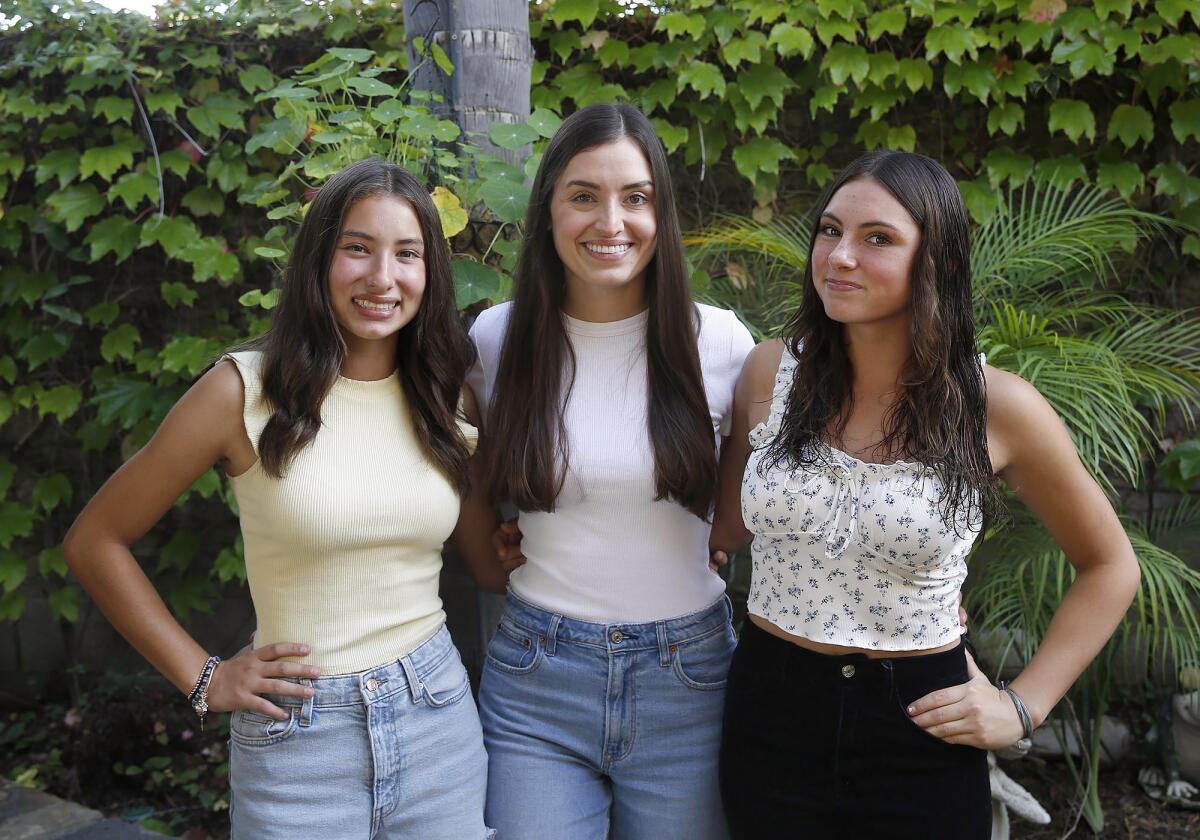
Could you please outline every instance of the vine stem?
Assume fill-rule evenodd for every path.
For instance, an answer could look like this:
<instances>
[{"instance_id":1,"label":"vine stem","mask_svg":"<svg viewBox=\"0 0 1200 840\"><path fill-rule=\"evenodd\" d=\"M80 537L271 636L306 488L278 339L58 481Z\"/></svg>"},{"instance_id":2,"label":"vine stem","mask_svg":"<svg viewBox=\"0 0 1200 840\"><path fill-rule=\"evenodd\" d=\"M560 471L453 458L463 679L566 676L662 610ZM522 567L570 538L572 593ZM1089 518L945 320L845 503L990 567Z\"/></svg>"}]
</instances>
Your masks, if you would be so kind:
<instances>
[{"instance_id":1,"label":"vine stem","mask_svg":"<svg viewBox=\"0 0 1200 840\"><path fill-rule=\"evenodd\" d=\"M157 144L147 114L137 90L132 77L127 75L127 82L132 97L141 117L147 138L151 146L155 159L159 196L159 219L162 220L165 216L165 193L162 169Z\"/></svg>"}]
</instances>

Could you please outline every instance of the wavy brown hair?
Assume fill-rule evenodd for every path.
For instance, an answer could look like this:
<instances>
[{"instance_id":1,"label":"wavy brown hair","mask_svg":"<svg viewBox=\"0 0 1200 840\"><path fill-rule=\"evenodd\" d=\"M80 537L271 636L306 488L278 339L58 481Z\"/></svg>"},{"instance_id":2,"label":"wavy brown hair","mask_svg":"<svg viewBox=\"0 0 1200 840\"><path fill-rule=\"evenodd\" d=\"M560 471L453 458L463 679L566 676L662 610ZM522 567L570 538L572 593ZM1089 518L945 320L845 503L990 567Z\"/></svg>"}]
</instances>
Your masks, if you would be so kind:
<instances>
[{"instance_id":1,"label":"wavy brown hair","mask_svg":"<svg viewBox=\"0 0 1200 840\"><path fill-rule=\"evenodd\" d=\"M584 107L565 120L548 143L533 183L523 244L515 276L513 299L488 416L488 433L484 456L487 490L492 501L509 500L523 510L553 511L569 462L563 412L573 383L575 359L561 317L566 289L564 266L554 246L550 225L550 207L554 188L570 159L583 151L627 138L635 142L649 162L654 188L657 232L655 253L646 269L646 294L649 313L646 335L648 378L648 423L655 461L656 499L672 499L701 518L708 518L714 502L717 466L712 427L697 348L698 314L691 299L683 247L665 150L647 117L628 104L600 104Z\"/></svg>"},{"instance_id":2,"label":"wavy brown hair","mask_svg":"<svg viewBox=\"0 0 1200 840\"><path fill-rule=\"evenodd\" d=\"M327 276L344 217L352 205L367 197L390 195L404 200L413 208L423 234L426 283L420 306L412 321L400 330L396 363L417 436L428 458L461 493L467 490L469 446L456 421L458 401L473 352L455 307L449 252L436 209L426 188L407 170L382 160L366 160L350 165L330 178L316 193L296 236L278 305L269 332L246 347L263 351L263 391L274 410L259 440L259 454L265 472L281 478L295 455L312 441L321 428L321 406L341 371L348 351L329 299Z\"/></svg>"},{"instance_id":3,"label":"wavy brown hair","mask_svg":"<svg viewBox=\"0 0 1200 840\"><path fill-rule=\"evenodd\" d=\"M842 324L828 317L813 284L812 247L818 236L823 213L837 190L852 180L870 178L882 186L905 208L922 233L913 264L910 336L912 351L902 370L898 398L885 416L877 452L888 460L901 459L925 464L942 480L941 514L961 532L963 524L977 525L996 508L997 494L986 441L986 395L982 369L976 352L971 290L969 217L955 181L938 162L918 154L884 150L866 154L850 164L822 194L814 214L801 303L786 327L786 341L798 364L778 436L766 447L762 468L783 463L804 468L824 463L823 443L840 446L853 399L854 371L846 350Z\"/></svg>"}]
</instances>

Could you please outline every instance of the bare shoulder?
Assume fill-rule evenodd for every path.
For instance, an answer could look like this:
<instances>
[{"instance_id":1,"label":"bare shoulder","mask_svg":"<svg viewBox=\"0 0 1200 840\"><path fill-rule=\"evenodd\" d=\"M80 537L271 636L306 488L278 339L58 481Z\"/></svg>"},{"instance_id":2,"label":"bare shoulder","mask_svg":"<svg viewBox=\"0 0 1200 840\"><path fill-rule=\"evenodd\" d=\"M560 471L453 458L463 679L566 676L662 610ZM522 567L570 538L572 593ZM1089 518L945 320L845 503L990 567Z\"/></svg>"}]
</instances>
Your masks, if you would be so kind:
<instances>
[{"instance_id":1,"label":"bare shoulder","mask_svg":"<svg viewBox=\"0 0 1200 840\"><path fill-rule=\"evenodd\" d=\"M987 427L988 445L996 471L1001 472L1018 461L1040 460L1045 464L1067 456L1075 460L1074 446L1060 418L1036 387L1018 375L986 365L984 369L987 392Z\"/></svg>"},{"instance_id":2,"label":"bare shoulder","mask_svg":"<svg viewBox=\"0 0 1200 840\"><path fill-rule=\"evenodd\" d=\"M989 430L994 426L998 429L1013 430L1025 424L1056 417L1048 402L1033 385L1018 375L986 364L984 370L987 398L987 414Z\"/></svg>"},{"instance_id":3,"label":"bare shoulder","mask_svg":"<svg viewBox=\"0 0 1200 840\"><path fill-rule=\"evenodd\" d=\"M744 414L749 428L766 419L773 396L775 379L784 349L784 341L780 339L772 339L756 345L746 358L738 383L735 396L735 404Z\"/></svg>"}]
</instances>

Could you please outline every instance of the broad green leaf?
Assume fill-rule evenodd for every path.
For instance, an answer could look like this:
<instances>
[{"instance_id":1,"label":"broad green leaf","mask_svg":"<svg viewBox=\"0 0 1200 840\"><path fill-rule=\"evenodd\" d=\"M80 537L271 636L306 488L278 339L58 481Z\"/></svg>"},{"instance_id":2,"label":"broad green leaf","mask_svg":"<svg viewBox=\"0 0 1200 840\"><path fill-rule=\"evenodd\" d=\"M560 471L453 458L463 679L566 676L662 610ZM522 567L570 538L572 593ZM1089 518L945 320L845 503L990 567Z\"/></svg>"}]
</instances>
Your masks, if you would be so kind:
<instances>
[{"instance_id":1,"label":"broad green leaf","mask_svg":"<svg viewBox=\"0 0 1200 840\"><path fill-rule=\"evenodd\" d=\"M171 339L162 350L160 356L164 370L175 372L184 372L191 376L197 375L214 359L221 349L219 344L203 337L180 335Z\"/></svg>"},{"instance_id":2,"label":"broad green leaf","mask_svg":"<svg viewBox=\"0 0 1200 840\"><path fill-rule=\"evenodd\" d=\"M1108 190L1115 190L1120 193L1122 198L1127 200L1136 192L1141 189L1146 180L1142 173L1142 169L1137 164L1127 160L1122 160L1111 163L1102 163L1096 170L1096 183L1100 188Z\"/></svg>"},{"instance_id":3,"label":"broad green leaf","mask_svg":"<svg viewBox=\"0 0 1200 840\"><path fill-rule=\"evenodd\" d=\"M157 202L159 195L158 180L154 173L149 171L123 173L108 190L106 195L109 203L114 203L117 199L121 200L130 211L137 211L146 200Z\"/></svg>"},{"instance_id":4,"label":"broad green leaf","mask_svg":"<svg viewBox=\"0 0 1200 840\"><path fill-rule=\"evenodd\" d=\"M304 137L306 126L304 120L288 116L262 124L254 135L245 145L245 154L250 155L263 147L277 151L290 151L300 144ZM379 119L377 108L375 118ZM380 120L385 123L389 120Z\"/></svg>"},{"instance_id":5,"label":"broad green leaf","mask_svg":"<svg viewBox=\"0 0 1200 840\"><path fill-rule=\"evenodd\" d=\"M105 218L91 227L83 242L90 246L89 260L94 263L110 252L115 255L117 264L122 262L132 254L139 242L140 226L123 216L113 215Z\"/></svg>"},{"instance_id":6,"label":"broad green leaf","mask_svg":"<svg viewBox=\"0 0 1200 840\"><path fill-rule=\"evenodd\" d=\"M997 105L989 111L987 121L988 133L995 134L998 130L1009 136L1013 136L1019 128L1025 126L1025 111L1023 106L1016 102L1009 101Z\"/></svg>"},{"instance_id":7,"label":"broad green leaf","mask_svg":"<svg viewBox=\"0 0 1200 840\"><path fill-rule=\"evenodd\" d=\"M377 104L371 112L372 118L383 124L390 124L405 116L413 115L413 110L396 99L387 99Z\"/></svg>"},{"instance_id":8,"label":"broad green leaf","mask_svg":"<svg viewBox=\"0 0 1200 840\"><path fill-rule=\"evenodd\" d=\"M749 180L755 181L759 172L778 174L780 162L795 158L792 150L774 138L764 137L755 137L734 149L733 158L736 167L740 174Z\"/></svg>"},{"instance_id":9,"label":"broad green leaf","mask_svg":"<svg viewBox=\"0 0 1200 840\"><path fill-rule=\"evenodd\" d=\"M704 15L700 13L693 13L689 14L679 11L670 11L658 17L655 23L654 31L665 31L668 35L668 39L673 41L677 37L686 36L693 40L698 40L704 36L707 27Z\"/></svg>"},{"instance_id":10,"label":"broad green leaf","mask_svg":"<svg viewBox=\"0 0 1200 840\"><path fill-rule=\"evenodd\" d=\"M790 23L778 23L773 26L768 41L769 46L774 46L779 56L784 57L799 55L806 60L810 57L815 47L814 38L806 28Z\"/></svg>"},{"instance_id":11,"label":"broad green leaf","mask_svg":"<svg viewBox=\"0 0 1200 840\"><path fill-rule=\"evenodd\" d=\"M993 150L986 156L983 162L988 171L989 181L994 188L1007 181L1011 187L1016 187L1025 182L1033 172L1034 161L1031 156L1015 152L1008 148L1001 147Z\"/></svg>"},{"instance_id":12,"label":"broad green leaf","mask_svg":"<svg viewBox=\"0 0 1200 840\"><path fill-rule=\"evenodd\" d=\"M995 82L995 78L990 65L982 62L971 62L960 65L949 65L945 68L943 86L948 95L955 96L961 90L965 89L981 102L986 103L992 95Z\"/></svg>"},{"instance_id":13,"label":"broad green leaf","mask_svg":"<svg viewBox=\"0 0 1200 840\"><path fill-rule=\"evenodd\" d=\"M972 218L979 224L984 224L993 217L999 206L999 197L995 192L986 182L978 180L972 181L964 181L960 180L958 184L965 204Z\"/></svg>"},{"instance_id":14,"label":"broad green leaf","mask_svg":"<svg viewBox=\"0 0 1200 840\"><path fill-rule=\"evenodd\" d=\"M538 108L533 110L527 122L529 126L539 133L540 137L551 138L562 122L562 119L556 114L550 110Z\"/></svg>"},{"instance_id":15,"label":"broad green leaf","mask_svg":"<svg viewBox=\"0 0 1200 840\"><path fill-rule=\"evenodd\" d=\"M979 56L974 31L959 23L930 29L925 38L925 56L930 61L943 54L952 64L959 64L965 54L974 60Z\"/></svg>"},{"instance_id":16,"label":"broad green leaf","mask_svg":"<svg viewBox=\"0 0 1200 840\"><path fill-rule=\"evenodd\" d=\"M57 179L60 187L65 187L79 176L80 153L74 149L65 148L52 150L38 159L35 170L35 183L39 185L53 178Z\"/></svg>"},{"instance_id":17,"label":"broad green leaf","mask_svg":"<svg viewBox=\"0 0 1200 840\"><path fill-rule=\"evenodd\" d=\"M67 476L62 473L56 473L38 481L33 490L32 497L34 505L49 513L62 502L69 504L73 496L72 485Z\"/></svg>"},{"instance_id":18,"label":"broad green leaf","mask_svg":"<svg viewBox=\"0 0 1200 840\"><path fill-rule=\"evenodd\" d=\"M35 511L31 508L10 502L0 503L0 548L10 548L14 539L30 536L36 517Z\"/></svg>"},{"instance_id":19,"label":"broad green leaf","mask_svg":"<svg viewBox=\"0 0 1200 840\"><path fill-rule=\"evenodd\" d=\"M906 125L904 126L890 127L887 134L886 144L888 148L911 152L915 151L916 141L916 135L915 130L912 126Z\"/></svg>"},{"instance_id":20,"label":"broad green leaf","mask_svg":"<svg viewBox=\"0 0 1200 840\"><path fill-rule=\"evenodd\" d=\"M112 96L105 96L97 99L93 104L93 114L103 115L108 123L113 123L118 121L130 123L133 113L133 102L128 98Z\"/></svg>"},{"instance_id":21,"label":"broad green leaf","mask_svg":"<svg viewBox=\"0 0 1200 840\"><path fill-rule=\"evenodd\" d=\"M596 52L596 58L603 65L621 67L629 61L630 48L627 43L619 39L609 38Z\"/></svg>"},{"instance_id":22,"label":"broad green leaf","mask_svg":"<svg viewBox=\"0 0 1200 840\"><path fill-rule=\"evenodd\" d=\"M103 302L95 305L88 310L85 314L85 318L90 326L108 326L119 316L119 308L117 304L109 302Z\"/></svg>"},{"instance_id":23,"label":"broad green leaf","mask_svg":"<svg viewBox=\"0 0 1200 840\"><path fill-rule=\"evenodd\" d=\"M1076 142L1084 135L1090 140L1095 139L1096 129L1095 117L1090 106L1084 101L1062 98L1056 100L1050 105L1049 112L1048 127L1051 132L1062 131L1072 142Z\"/></svg>"},{"instance_id":24,"label":"broad green leaf","mask_svg":"<svg viewBox=\"0 0 1200 840\"><path fill-rule=\"evenodd\" d=\"M199 296L197 292L181 282L163 282L160 287L161 296L168 305L175 309L181 302L184 306L191 307Z\"/></svg>"},{"instance_id":25,"label":"broad green leaf","mask_svg":"<svg viewBox=\"0 0 1200 840\"><path fill-rule=\"evenodd\" d=\"M10 551L0 551L0 586L6 594L15 591L26 579L28 571L28 564L24 557Z\"/></svg>"},{"instance_id":26,"label":"broad green leaf","mask_svg":"<svg viewBox=\"0 0 1200 840\"><path fill-rule=\"evenodd\" d=\"M173 149L160 153L159 161L164 172L170 171L182 178L186 178L194 164L191 155L178 149Z\"/></svg>"},{"instance_id":27,"label":"broad green leaf","mask_svg":"<svg viewBox=\"0 0 1200 840\"><path fill-rule=\"evenodd\" d=\"M222 191L229 193L235 192L246 180L248 173L247 162L234 148L228 144L222 147L221 154L212 156L206 169L206 174L210 183L215 181Z\"/></svg>"},{"instance_id":28,"label":"broad green leaf","mask_svg":"<svg viewBox=\"0 0 1200 840\"><path fill-rule=\"evenodd\" d=\"M814 26L818 39L827 47L832 46L835 38L841 38L846 42L852 44L856 42L858 37L858 30L856 22L845 20L835 20L826 18L816 20Z\"/></svg>"},{"instance_id":29,"label":"broad green leaf","mask_svg":"<svg viewBox=\"0 0 1200 840\"><path fill-rule=\"evenodd\" d=\"M53 218L64 223L67 231L72 232L78 229L86 219L103 211L105 207L105 201L94 185L87 183L68 186L50 195L47 200Z\"/></svg>"},{"instance_id":30,"label":"broad green leaf","mask_svg":"<svg viewBox=\"0 0 1200 840\"><path fill-rule=\"evenodd\" d=\"M51 414L55 415L59 423L64 423L76 413L82 401L82 394L76 386L69 384L64 384L42 391L37 398L38 410L41 417Z\"/></svg>"},{"instance_id":31,"label":"broad green leaf","mask_svg":"<svg viewBox=\"0 0 1200 840\"><path fill-rule=\"evenodd\" d=\"M214 237L203 237L188 244L181 253L180 257L193 265L193 277L196 282L203 282L214 277L218 278L222 281L231 281L237 276L240 265L236 255L230 251L225 241Z\"/></svg>"},{"instance_id":32,"label":"broad green leaf","mask_svg":"<svg viewBox=\"0 0 1200 840\"><path fill-rule=\"evenodd\" d=\"M49 578L52 574L64 579L68 571L61 547L42 549L37 558L38 569L43 578ZM67 490L71 488L68 483ZM61 476L65 481L65 476Z\"/></svg>"},{"instance_id":33,"label":"broad green leaf","mask_svg":"<svg viewBox=\"0 0 1200 840\"><path fill-rule=\"evenodd\" d=\"M18 375L17 367L13 357L6 355L0 358L0 379L2 379L11 385L15 383ZM0 489L0 497L4 494Z\"/></svg>"},{"instance_id":34,"label":"broad green leaf","mask_svg":"<svg viewBox=\"0 0 1200 840\"><path fill-rule=\"evenodd\" d=\"M213 566L213 572L221 583L226 583L235 578L244 583L246 579L245 564L243 555L240 551L230 548L225 548L219 552Z\"/></svg>"},{"instance_id":35,"label":"broad green leaf","mask_svg":"<svg viewBox=\"0 0 1200 840\"><path fill-rule=\"evenodd\" d=\"M1058 63L1068 63L1072 77L1078 79L1093 74L1104 76L1112 74L1115 64L1115 57L1101 45L1091 40L1079 40L1075 41L1061 41L1055 47L1051 55L1051 61Z\"/></svg>"},{"instance_id":36,"label":"broad green leaf","mask_svg":"<svg viewBox=\"0 0 1200 840\"><path fill-rule=\"evenodd\" d=\"M179 108L183 107L184 103L182 97L174 90L148 92L144 97L147 113L153 114L159 110L173 116Z\"/></svg>"},{"instance_id":37,"label":"broad green leaf","mask_svg":"<svg viewBox=\"0 0 1200 840\"><path fill-rule=\"evenodd\" d=\"M28 362L28 370L32 372L46 362L60 358L64 355L72 343L70 334L57 330L40 331L23 344L17 354Z\"/></svg>"},{"instance_id":38,"label":"broad green leaf","mask_svg":"<svg viewBox=\"0 0 1200 840\"><path fill-rule=\"evenodd\" d=\"M438 43L433 43L430 49L430 53L438 67L448 76L452 75L454 70L453 63L443 48Z\"/></svg>"},{"instance_id":39,"label":"broad green leaf","mask_svg":"<svg viewBox=\"0 0 1200 840\"><path fill-rule=\"evenodd\" d=\"M358 94L369 97L380 96L395 97L398 92L396 88L378 79L360 75L351 78L347 81L346 85Z\"/></svg>"},{"instance_id":40,"label":"broad green leaf","mask_svg":"<svg viewBox=\"0 0 1200 840\"><path fill-rule=\"evenodd\" d=\"M278 304L279 289L273 289L265 293L258 289L254 289L245 293L239 297L238 301L243 306L251 308L258 307L267 310L273 309Z\"/></svg>"},{"instance_id":41,"label":"broad green leaf","mask_svg":"<svg viewBox=\"0 0 1200 840\"><path fill-rule=\"evenodd\" d=\"M737 68L743 61L753 65L760 61L762 51L766 44L766 38L761 32L751 31L741 38L734 38L724 45L721 50L721 55L725 63L732 68Z\"/></svg>"},{"instance_id":42,"label":"broad green leaf","mask_svg":"<svg viewBox=\"0 0 1200 840\"><path fill-rule=\"evenodd\" d=\"M199 132L210 137L220 137L222 127L238 130L244 130L244 122L242 114L247 108L246 103L236 96L226 93L216 93L207 97L201 104L187 109L186 114L189 121Z\"/></svg>"},{"instance_id":43,"label":"broad green leaf","mask_svg":"<svg viewBox=\"0 0 1200 840\"><path fill-rule=\"evenodd\" d=\"M502 279L500 274L492 267L469 258L460 258L452 261L452 270L455 286L456 305L460 310L481 300L495 298L500 290Z\"/></svg>"},{"instance_id":44,"label":"broad green leaf","mask_svg":"<svg viewBox=\"0 0 1200 840\"><path fill-rule=\"evenodd\" d=\"M165 253L172 258L180 258L186 247L196 241L200 236L200 231L190 218L180 216L159 218L154 216L143 223L140 240L140 247L156 244L160 245Z\"/></svg>"},{"instance_id":45,"label":"broad green leaf","mask_svg":"<svg viewBox=\"0 0 1200 840\"><path fill-rule=\"evenodd\" d=\"M860 86L865 82L870 70L870 60L866 49L857 45L838 43L828 49L821 63L821 68L828 76L833 85L843 85L847 79L852 79Z\"/></svg>"},{"instance_id":46,"label":"broad green leaf","mask_svg":"<svg viewBox=\"0 0 1200 840\"><path fill-rule=\"evenodd\" d=\"M1073 155L1066 155L1058 157L1039 161L1035 167L1034 174L1035 178L1062 191L1070 189L1075 183L1088 181L1086 171L1081 160Z\"/></svg>"},{"instance_id":47,"label":"broad green leaf","mask_svg":"<svg viewBox=\"0 0 1200 840\"><path fill-rule=\"evenodd\" d=\"M897 76L911 92L915 93L921 90L932 86L934 76L931 65L926 60L906 58L900 60L897 71Z\"/></svg>"},{"instance_id":48,"label":"broad green leaf","mask_svg":"<svg viewBox=\"0 0 1200 840\"><path fill-rule=\"evenodd\" d=\"M1107 139L1119 139L1126 148L1132 147L1140 140L1148 144L1154 138L1154 128L1153 119L1149 112L1139 106L1121 104L1116 107L1110 119L1107 134Z\"/></svg>"},{"instance_id":49,"label":"broad green leaf","mask_svg":"<svg viewBox=\"0 0 1200 840\"><path fill-rule=\"evenodd\" d=\"M469 220L468 215L459 198L451 191L443 186L438 186L432 192L431 196L434 204L437 209L444 235L449 239L465 229Z\"/></svg>"},{"instance_id":50,"label":"broad green leaf","mask_svg":"<svg viewBox=\"0 0 1200 840\"><path fill-rule=\"evenodd\" d=\"M98 174L107 181L112 181L113 177L119 170L133 167L133 153L129 144L123 142L108 146L87 148L82 154L79 163L80 174L83 178L87 178L94 174Z\"/></svg>"},{"instance_id":51,"label":"broad green leaf","mask_svg":"<svg viewBox=\"0 0 1200 840\"><path fill-rule=\"evenodd\" d=\"M650 114L657 110L667 111L675 101L677 91L675 79L660 78L640 91L641 108L645 114Z\"/></svg>"},{"instance_id":52,"label":"broad green leaf","mask_svg":"<svg viewBox=\"0 0 1200 840\"><path fill-rule=\"evenodd\" d=\"M79 613L83 600L80 590L73 586L66 586L48 595L47 602L53 616L58 619L73 623L78 619Z\"/></svg>"},{"instance_id":53,"label":"broad green leaf","mask_svg":"<svg viewBox=\"0 0 1200 840\"><path fill-rule=\"evenodd\" d=\"M1176 161L1158 163L1149 173L1151 177L1155 179L1155 194L1175 197L1185 207L1200 201L1200 178L1189 175L1180 162Z\"/></svg>"},{"instance_id":54,"label":"broad green leaf","mask_svg":"<svg viewBox=\"0 0 1200 840\"><path fill-rule=\"evenodd\" d=\"M18 178L24 170L24 159L21 155L9 152L0 152L0 174L6 174L10 176L14 179Z\"/></svg>"},{"instance_id":55,"label":"broad green leaf","mask_svg":"<svg viewBox=\"0 0 1200 840\"><path fill-rule=\"evenodd\" d=\"M868 38L873 42L884 34L900 35L904 32L906 21L905 11L903 5L897 5L879 11L871 15L866 22Z\"/></svg>"},{"instance_id":56,"label":"broad green leaf","mask_svg":"<svg viewBox=\"0 0 1200 840\"><path fill-rule=\"evenodd\" d=\"M490 210L504 222L519 223L524 221L531 190L523 184L504 179L496 179L485 182L479 189L479 193Z\"/></svg>"},{"instance_id":57,"label":"broad green leaf","mask_svg":"<svg viewBox=\"0 0 1200 840\"><path fill-rule=\"evenodd\" d=\"M697 61L689 64L680 70L678 77L678 88L691 87L703 99L715 94L719 98L725 96L726 82L719 68L709 63L701 61Z\"/></svg>"},{"instance_id":58,"label":"broad green leaf","mask_svg":"<svg viewBox=\"0 0 1200 840\"><path fill-rule=\"evenodd\" d=\"M276 84L276 79L269 69L260 64L253 64L238 73L239 83L246 92L252 94L259 90L268 90Z\"/></svg>"},{"instance_id":59,"label":"broad green leaf","mask_svg":"<svg viewBox=\"0 0 1200 840\"><path fill-rule=\"evenodd\" d=\"M25 599L22 593L14 590L0 597L0 619L15 622L21 618L25 608Z\"/></svg>"},{"instance_id":60,"label":"broad green leaf","mask_svg":"<svg viewBox=\"0 0 1200 840\"><path fill-rule=\"evenodd\" d=\"M503 149L516 150L540 139L541 135L538 130L524 123L508 123L496 122L489 126L489 138L494 145Z\"/></svg>"},{"instance_id":61,"label":"broad green leaf","mask_svg":"<svg viewBox=\"0 0 1200 840\"><path fill-rule=\"evenodd\" d=\"M189 191L181 200L182 205L190 211L195 216L209 215L220 216L226 207L224 194L209 187L199 186Z\"/></svg>"},{"instance_id":62,"label":"broad green leaf","mask_svg":"<svg viewBox=\"0 0 1200 840\"><path fill-rule=\"evenodd\" d=\"M135 347L141 341L140 332L134 325L127 323L118 326L108 332L101 341L100 352L105 361L112 362L117 358L132 359Z\"/></svg>"},{"instance_id":63,"label":"broad green leaf","mask_svg":"<svg viewBox=\"0 0 1200 840\"><path fill-rule=\"evenodd\" d=\"M1170 106L1169 111L1173 133L1179 143L1184 143L1192 136L1200 141L1200 99L1179 100Z\"/></svg>"},{"instance_id":64,"label":"broad green leaf","mask_svg":"<svg viewBox=\"0 0 1200 840\"><path fill-rule=\"evenodd\" d=\"M561 26L571 21L578 21L583 29L587 30L595 20L599 12L599 0L556 0L545 13L545 18Z\"/></svg>"},{"instance_id":65,"label":"broad green leaf","mask_svg":"<svg viewBox=\"0 0 1200 840\"><path fill-rule=\"evenodd\" d=\"M269 259L279 259L287 256L287 252L281 249L269 247L263 247L261 246L254 249L254 255Z\"/></svg>"},{"instance_id":66,"label":"broad green leaf","mask_svg":"<svg viewBox=\"0 0 1200 840\"><path fill-rule=\"evenodd\" d=\"M325 51L340 61L347 61L357 63L364 63L370 60L375 54L373 50L362 48L346 48L336 47L328 49Z\"/></svg>"},{"instance_id":67,"label":"broad green leaf","mask_svg":"<svg viewBox=\"0 0 1200 840\"><path fill-rule=\"evenodd\" d=\"M118 376L99 389L90 402L98 408L98 419L106 426L116 423L123 429L129 429L150 413L161 394L160 387L151 381L130 377Z\"/></svg>"},{"instance_id":68,"label":"broad green leaf","mask_svg":"<svg viewBox=\"0 0 1200 840\"><path fill-rule=\"evenodd\" d=\"M784 71L772 63L754 64L738 75L738 90L752 108L757 109L765 98L770 98L778 109L782 109L788 92L794 84Z\"/></svg>"}]
</instances>

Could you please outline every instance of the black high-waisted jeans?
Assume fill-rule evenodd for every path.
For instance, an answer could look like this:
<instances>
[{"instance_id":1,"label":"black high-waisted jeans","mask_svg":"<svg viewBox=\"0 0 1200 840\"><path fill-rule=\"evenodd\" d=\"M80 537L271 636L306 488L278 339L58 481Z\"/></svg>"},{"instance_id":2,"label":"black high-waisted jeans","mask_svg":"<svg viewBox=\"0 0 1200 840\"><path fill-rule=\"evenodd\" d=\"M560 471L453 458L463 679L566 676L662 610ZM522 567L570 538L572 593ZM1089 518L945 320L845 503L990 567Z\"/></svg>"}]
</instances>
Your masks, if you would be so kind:
<instances>
[{"instance_id":1,"label":"black high-waisted jeans","mask_svg":"<svg viewBox=\"0 0 1200 840\"><path fill-rule=\"evenodd\" d=\"M931 691L968 681L964 646L940 653L898 659L870 659L863 655L828 656L809 651L764 632L747 619L732 662L727 692L720 762L720 789L734 839L760 840L989 840L991 821L989 774L985 751L964 745L951 745L924 732L906 715L905 706Z\"/></svg>"}]
</instances>

